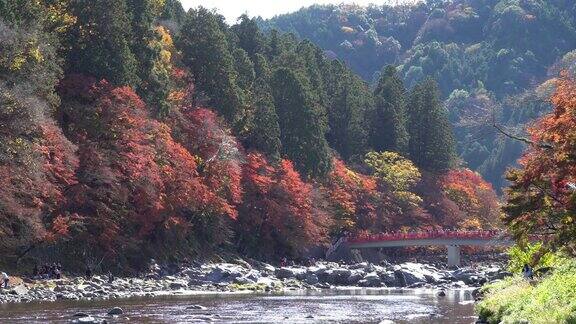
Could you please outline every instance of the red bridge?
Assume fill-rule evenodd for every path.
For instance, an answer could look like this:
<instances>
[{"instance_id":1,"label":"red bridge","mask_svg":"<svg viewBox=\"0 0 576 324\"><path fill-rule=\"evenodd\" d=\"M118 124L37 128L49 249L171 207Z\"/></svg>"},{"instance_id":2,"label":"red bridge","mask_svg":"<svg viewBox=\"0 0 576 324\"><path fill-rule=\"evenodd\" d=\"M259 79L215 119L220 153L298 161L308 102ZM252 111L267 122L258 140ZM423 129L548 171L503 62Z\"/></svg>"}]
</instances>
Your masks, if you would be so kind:
<instances>
[{"instance_id":1,"label":"red bridge","mask_svg":"<svg viewBox=\"0 0 576 324\"><path fill-rule=\"evenodd\" d=\"M341 245L345 245L351 249L363 249L393 247L424 246L446 246L448 254L448 266L455 266L460 265L460 246L510 246L515 243L505 232L497 231L464 231L434 230L433 231L415 232L403 232L363 235L343 237L332 246L327 253L327 257L338 249Z\"/></svg>"}]
</instances>

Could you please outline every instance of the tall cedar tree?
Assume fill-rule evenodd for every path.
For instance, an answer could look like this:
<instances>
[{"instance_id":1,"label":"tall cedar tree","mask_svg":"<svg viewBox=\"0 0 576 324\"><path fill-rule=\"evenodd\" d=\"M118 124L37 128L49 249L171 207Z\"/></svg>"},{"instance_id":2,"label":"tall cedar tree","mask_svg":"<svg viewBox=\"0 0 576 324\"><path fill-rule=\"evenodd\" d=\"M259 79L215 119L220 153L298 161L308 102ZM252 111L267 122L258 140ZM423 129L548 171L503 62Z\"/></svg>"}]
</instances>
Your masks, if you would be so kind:
<instances>
[{"instance_id":1,"label":"tall cedar tree","mask_svg":"<svg viewBox=\"0 0 576 324\"><path fill-rule=\"evenodd\" d=\"M248 140L248 146L266 154L272 161L278 161L280 157L281 142L280 139L280 128L277 114L270 88L264 79L260 78L256 81L254 91L255 111L252 131Z\"/></svg>"},{"instance_id":2,"label":"tall cedar tree","mask_svg":"<svg viewBox=\"0 0 576 324\"><path fill-rule=\"evenodd\" d=\"M298 73L285 68L280 68L274 74L271 81L273 94L280 122L282 149L283 154L293 161L297 170L304 176L319 177L326 175L331 168L331 159L328 144L325 138L326 128L322 122L322 114L321 109L312 97L310 86L305 77Z\"/></svg>"},{"instance_id":3,"label":"tall cedar tree","mask_svg":"<svg viewBox=\"0 0 576 324\"><path fill-rule=\"evenodd\" d=\"M425 170L436 172L443 172L449 169L454 164L455 154L455 143L453 135L452 127L449 122L447 114L440 100L440 94L438 86L435 81L428 79L414 88L411 94L408 111L409 119L408 130L410 138L409 141L409 153L412 160L417 166Z\"/></svg>"},{"instance_id":4,"label":"tall cedar tree","mask_svg":"<svg viewBox=\"0 0 576 324\"><path fill-rule=\"evenodd\" d=\"M353 74L339 61L333 61L329 73L325 73L330 79L326 82L329 100L329 105L327 110L329 129L327 136L328 141L331 147L337 151L346 161L353 156L362 156L366 148L366 139L365 114L371 107L372 101L368 86L363 81Z\"/></svg>"},{"instance_id":5,"label":"tall cedar tree","mask_svg":"<svg viewBox=\"0 0 576 324\"><path fill-rule=\"evenodd\" d=\"M236 124L242 113L242 92L237 83L237 73L234 67L234 58L230 52L230 48L225 32L221 28L221 22L219 17L201 6L199 9L189 11L181 30L181 36L178 43L183 55L183 62L190 68L195 80L195 84L198 90L206 94L209 98L209 103L217 109L219 113L223 115L229 123Z\"/></svg>"},{"instance_id":6,"label":"tall cedar tree","mask_svg":"<svg viewBox=\"0 0 576 324\"><path fill-rule=\"evenodd\" d=\"M68 53L67 73L81 73L90 75L101 79L105 79L115 85L128 85L136 88L140 81L137 73L138 63L130 45L133 38L131 19L126 0L71 0L69 7L73 16L77 17L77 22L70 30L66 39L66 46L70 49Z\"/></svg>"},{"instance_id":7,"label":"tall cedar tree","mask_svg":"<svg viewBox=\"0 0 576 324\"><path fill-rule=\"evenodd\" d=\"M374 94L375 107L372 114L371 123L371 144L374 150L381 152L386 151L393 151L403 154L407 153L409 140L406 125L407 120L405 103L406 99L406 90L402 80L398 75L395 67L391 66L387 66L384 70L376 88Z\"/></svg>"},{"instance_id":8,"label":"tall cedar tree","mask_svg":"<svg viewBox=\"0 0 576 324\"><path fill-rule=\"evenodd\" d=\"M250 57L253 58L258 54L260 54L264 52L266 48L264 36L260 30L255 19L251 19L244 13L239 19L239 23L235 25L230 29L234 32L238 39L238 46L242 49L247 52Z\"/></svg>"}]
</instances>

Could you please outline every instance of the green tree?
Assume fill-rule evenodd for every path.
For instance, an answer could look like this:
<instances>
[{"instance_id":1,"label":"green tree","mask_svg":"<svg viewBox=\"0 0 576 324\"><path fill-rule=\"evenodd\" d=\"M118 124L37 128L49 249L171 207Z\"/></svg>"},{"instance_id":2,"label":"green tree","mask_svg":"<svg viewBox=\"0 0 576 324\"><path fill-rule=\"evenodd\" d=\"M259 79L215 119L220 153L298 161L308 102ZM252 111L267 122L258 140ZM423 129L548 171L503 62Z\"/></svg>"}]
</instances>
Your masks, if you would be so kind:
<instances>
[{"instance_id":1,"label":"green tree","mask_svg":"<svg viewBox=\"0 0 576 324\"><path fill-rule=\"evenodd\" d=\"M365 83L352 73L339 61L334 61L331 68L328 72L329 76L326 82L329 104L327 111L329 130L327 136L328 141L333 148L346 160L354 156L359 156L364 154L366 150L366 112L371 109L372 99L370 91L368 87Z\"/></svg>"},{"instance_id":2,"label":"green tree","mask_svg":"<svg viewBox=\"0 0 576 324\"><path fill-rule=\"evenodd\" d=\"M138 74L138 62L130 46L133 36L131 20L126 0L71 0L69 5L72 15L77 17L77 22L70 30L66 38L66 47L70 49L68 53L67 73L81 73L108 80L115 85L128 85L136 88L140 81Z\"/></svg>"},{"instance_id":3,"label":"green tree","mask_svg":"<svg viewBox=\"0 0 576 324\"><path fill-rule=\"evenodd\" d=\"M436 172L443 172L453 166L455 158L455 144L452 127L449 122L447 113L440 99L440 95L437 83L430 78L414 88L411 94L408 111L409 152L411 160L419 167L426 170Z\"/></svg>"},{"instance_id":4,"label":"green tree","mask_svg":"<svg viewBox=\"0 0 576 324\"><path fill-rule=\"evenodd\" d=\"M307 79L301 74L285 68L279 68L272 76L272 91L280 122L282 153L292 160L300 173L309 177L321 177L327 174L331 167L331 158L327 141L325 137L326 127L322 120L323 116L322 111L314 97Z\"/></svg>"},{"instance_id":5,"label":"green tree","mask_svg":"<svg viewBox=\"0 0 576 324\"><path fill-rule=\"evenodd\" d=\"M248 141L248 146L264 153L270 158L275 161L280 160L280 151L281 147L280 136L280 128L278 118L274 104L274 99L271 94L271 90L267 83L264 79L260 78L256 80L254 90L254 115L253 126Z\"/></svg>"},{"instance_id":6,"label":"green tree","mask_svg":"<svg viewBox=\"0 0 576 324\"><path fill-rule=\"evenodd\" d=\"M370 137L372 147L378 151L395 151L403 154L407 153L408 145L408 133L406 129L406 110L405 101L406 91L402 80L398 75L395 67L391 66L387 66L382 73L374 94L375 107L371 115L371 132Z\"/></svg>"},{"instance_id":7,"label":"green tree","mask_svg":"<svg viewBox=\"0 0 576 324\"><path fill-rule=\"evenodd\" d=\"M225 30L221 30L221 22L219 17L205 8L201 8L189 11L182 27L180 39L178 43L183 55L183 62L190 68L195 79L195 83L198 89L209 97L209 103L217 109L231 125L235 125L242 115L243 103L241 91L237 83L237 74L234 67L234 58L230 52Z\"/></svg>"},{"instance_id":8,"label":"green tree","mask_svg":"<svg viewBox=\"0 0 576 324\"><path fill-rule=\"evenodd\" d=\"M231 28L236 35L238 39L238 46L248 53L251 58L255 58L256 54L264 53L266 48L264 36L260 30L255 19L251 19L244 13L239 19L239 23L235 25Z\"/></svg>"}]
</instances>

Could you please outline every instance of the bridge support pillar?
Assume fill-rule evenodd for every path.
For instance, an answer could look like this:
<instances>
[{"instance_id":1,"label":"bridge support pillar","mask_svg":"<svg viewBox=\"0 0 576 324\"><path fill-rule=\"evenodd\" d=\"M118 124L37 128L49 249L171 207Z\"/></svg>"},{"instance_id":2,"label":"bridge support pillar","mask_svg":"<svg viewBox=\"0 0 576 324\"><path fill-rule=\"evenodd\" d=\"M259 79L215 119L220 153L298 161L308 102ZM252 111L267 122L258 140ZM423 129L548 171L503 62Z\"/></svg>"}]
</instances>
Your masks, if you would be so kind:
<instances>
[{"instance_id":1,"label":"bridge support pillar","mask_svg":"<svg viewBox=\"0 0 576 324\"><path fill-rule=\"evenodd\" d=\"M447 264L449 267L456 266L460 266L460 246L456 245L448 245L447 248Z\"/></svg>"}]
</instances>

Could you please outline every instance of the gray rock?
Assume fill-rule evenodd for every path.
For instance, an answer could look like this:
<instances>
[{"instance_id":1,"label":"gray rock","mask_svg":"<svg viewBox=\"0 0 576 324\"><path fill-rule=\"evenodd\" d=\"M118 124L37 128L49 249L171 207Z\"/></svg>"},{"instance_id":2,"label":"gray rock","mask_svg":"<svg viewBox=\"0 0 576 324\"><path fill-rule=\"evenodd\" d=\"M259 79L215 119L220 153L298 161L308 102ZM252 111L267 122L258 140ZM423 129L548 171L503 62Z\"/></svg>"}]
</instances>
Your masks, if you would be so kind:
<instances>
[{"instance_id":1,"label":"gray rock","mask_svg":"<svg viewBox=\"0 0 576 324\"><path fill-rule=\"evenodd\" d=\"M235 278L241 277L247 273L248 273L248 270L238 265L232 264L218 264L213 267L209 273L205 276L205 280L217 283L220 282L233 282Z\"/></svg>"},{"instance_id":2,"label":"gray rock","mask_svg":"<svg viewBox=\"0 0 576 324\"><path fill-rule=\"evenodd\" d=\"M394 273L396 281L396 286L403 287L407 286L407 282L404 271L398 270L394 271Z\"/></svg>"},{"instance_id":3,"label":"gray rock","mask_svg":"<svg viewBox=\"0 0 576 324\"><path fill-rule=\"evenodd\" d=\"M350 285L355 285L361 280L362 280L365 275L363 272L357 271L359 272L354 272L348 277L348 281L347 284Z\"/></svg>"},{"instance_id":4,"label":"gray rock","mask_svg":"<svg viewBox=\"0 0 576 324\"><path fill-rule=\"evenodd\" d=\"M123 314L123 309L119 307L115 307L111 309L110 309L107 314L110 315L119 315Z\"/></svg>"},{"instance_id":5,"label":"gray rock","mask_svg":"<svg viewBox=\"0 0 576 324\"><path fill-rule=\"evenodd\" d=\"M294 278L297 276L292 268L283 267L275 270L275 276L280 279L287 279Z\"/></svg>"},{"instance_id":6,"label":"gray rock","mask_svg":"<svg viewBox=\"0 0 576 324\"><path fill-rule=\"evenodd\" d=\"M308 273L305 280L307 284L311 285L315 285L319 283L319 279L317 275L313 273Z\"/></svg>"},{"instance_id":7,"label":"gray rock","mask_svg":"<svg viewBox=\"0 0 576 324\"><path fill-rule=\"evenodd\" d=\"M361 262L363 263L357 263L349 266L349 269L355 270L362 269L367 269L365 268L369 265L365 262Z\"/></svg>"},{"instance_id":8,"label":"gray rock","mask_svg":"<svg viewBox=\"0 0 576 324\"><path fill-rule=\"evenodd\" d=\"M446 296L446 292L444 290L440 290L437 294L438 297L444 297Z\"/></svg>"},{"instance_id":9,"label":"gray rock","mask_svg":"<svg viewBox=\"0 0 576 324\"><path fill-rule=\"evenodd\" d=\"M333 269L329 277L329 281L334 284L339 285L344 285L348 284L348 280L352 273L351 270L344 268Z\"/></svg>"},{"instance_id":10,"label":"gray rock","mask_svg":"<svg viewBox=\"0 0 576 324\"><path fill-rule=\"evenodd\" d=\"M186 308L186 309L191 310L206 310L206 307L199 305L192 305L187 307Z\"/></svg>"},{"instance_id":11,"label":"gray rock","mask_svg":"<svg viewBox=\"0 0 576 324\"><path fill-rule=\"evenodd\" d=\"M385 284L390 287L392 286L396 286L397 284L397 280L393 272L384 271L379 273L380 278L384 284Z\"/></svg>"},{"instance_id":12,"label":"gray rock","mask_svg":"<svg viewBox=\"0 0 576 324\"><path fill-rule=\"evenodd\" d=\"M174 281L176 282L172 282L169 284L169 288L172 290L175 290L184 289L188 288L188 284L186 282L180 281Z\"/></svg>"},{"instance_id":13,"label":"gray rock","mask_svg":"<svg viewBox=\"0 0 576 324\"><path fill-rule=\"evenodd\" d=\"M12 288L9 293L13 295L23 296L24 295L28 294L28 290L29 291L27 287L23 285L19 285Z\"/></svg>"},{"instance_id":14,"label":"gray rock","mask_svg":"<svg viewBox=\"0 0 576 324\"><path fill-rule=\"evenodd\" d=\"M382 286L382 282L378 274L374 272L371 273L367 274L366 274L363 279L358 282L359 285L365 287L380 287Z\"/></svg>"}]
</instances>

